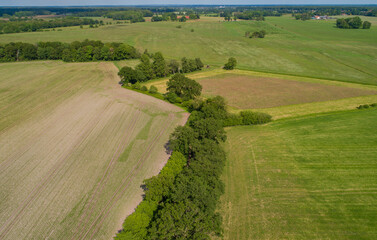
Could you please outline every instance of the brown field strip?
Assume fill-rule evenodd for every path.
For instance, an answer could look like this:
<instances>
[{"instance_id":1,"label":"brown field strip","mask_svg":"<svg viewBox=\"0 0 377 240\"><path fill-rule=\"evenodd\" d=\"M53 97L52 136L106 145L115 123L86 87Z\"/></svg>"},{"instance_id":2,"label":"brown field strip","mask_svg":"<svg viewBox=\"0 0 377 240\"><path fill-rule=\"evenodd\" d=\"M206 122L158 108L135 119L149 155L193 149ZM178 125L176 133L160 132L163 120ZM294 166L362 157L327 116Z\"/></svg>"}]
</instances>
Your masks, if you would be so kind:
<instances>
[{"instance_id":1,"label":"brown field strip","mask_svg":"<svg viewBox=\"0 0 377 240\"><path fill-rule=\"evenodd\" d=\"M141 182L146 178L157 174L168 158L164 146L171 131L179 124L183 124L188 117L179 108L154 98L120 88L118 84L117 69L112 63L89 63L69 64L57 62L23 63L0 64L0 163L0 181L1 185L0 206L0 239L100 239L109 239L121 228L121 224L126 215L132 212L142 197ZM124 151L132 146L124 158Z\"/></svg>"},{"instance_id":2,"label":"brown field strip","mask_svg":"<svg viewBox=\"0 0 377 240\"><path fill-rule=\"evenodd\" d=\"M267 108L307 103L328 101L340 99L371 95L376 95L377 91L373 90L323 84L312 82L308 82L283 79L269 77L251 76L235 74L224 74L197 80L202 84L204 94L208 96L221 95L227 100L229 106L238 109L250 109Z\"/></svg>"}]
</instances>

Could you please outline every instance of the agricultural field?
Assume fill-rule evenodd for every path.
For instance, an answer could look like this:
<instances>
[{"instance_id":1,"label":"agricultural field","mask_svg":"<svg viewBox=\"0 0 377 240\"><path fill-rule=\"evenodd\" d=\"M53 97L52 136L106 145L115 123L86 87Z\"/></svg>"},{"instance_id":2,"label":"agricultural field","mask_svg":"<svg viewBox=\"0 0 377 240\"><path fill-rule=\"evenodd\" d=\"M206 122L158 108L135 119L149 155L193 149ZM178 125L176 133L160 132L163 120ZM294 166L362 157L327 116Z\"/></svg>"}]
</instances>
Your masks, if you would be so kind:
<instances>
[{"instance_id":1,"label":"agricultural field","mask_svg":"<svg viewBox=\"0 0 377 240\"><path fill-rule=\"evenodd\" d=\"M180 108L154 98L121 88L118 84L117 68L111 63L63 63L59 61L38 61L19 63L0 63L0 180L1 184L0 205L0 239L110 239L120 229L125 216L131 213L141 200L143 191L140 186L143 180L157 174L169 158L164 147L170 134L177 125L186 123L187 115Z\"/></svg>"},{"instance_id":2,"label":"agricultural field","mask_svg":"<svg viewBox=\"0 0 377 240\"><path fill-rule=\"evenodd\" d=\"M83 28L75 27L65 28L61 31L38 32L13 34L4 34L0 36L0 43L15 42L19 41L35 43L41 41L58 41L69 42L86 39L99 40L106 42L123 42L133 45L142 51L147 48L151 52L161 51L168 59L190 58L201 57L204 63L214 67L221 67L229 57L234 57L239 61L238 68L263 72L279 73L349 82L377 85L377 69L376 65L377 49L377 25L368 30L347 30L335 28L335 20L323 21L298 21L289 16L282 17L267 17L264 22L248 21L224 22L223 18L203 17L199 20L189 21L185 23L171 22L148 22L132 24L107 25L96 28ZM246 31L258 31L263 29L267 31L266 39L251 39L244 37ZM180 24L183 28L177 28Z\"/></svg>"},{"instance_id":3,"label":"agricultural field","mask_svg":"<svg viewBox=\"0 0 377 240\"><path fill-rule=\"evenodd\" d=\"M340 86L328 85L319 83L299 81L275 78L267 77L262 77L234 74L224 74L198 80L203 87L203 94L209 96L214 96L218 95L222 96L226 99L229 106L238 109L256 109L276 107L290 105L315 102L320 102L361 96L366 95L377 95L377 90L370 90Z\"/></svg>"},{"instance_id":4,"label":"agricultural field","mask_svg":"<svg viewBox=\"0 0 377 240\"><path fill-rule=\"evenodd\" d=\"M375 125L377 118L377 110L372 110L356 110L274 122L263 126L241 127L232 127L227 130L228 140L225 145L228 158L223 178L225 183L225 193L222 197L220 211L223 216L224 228L224 239L377 239L377 165L376 161L377 151L377 132Z\"/></svg>"}]
</instances>

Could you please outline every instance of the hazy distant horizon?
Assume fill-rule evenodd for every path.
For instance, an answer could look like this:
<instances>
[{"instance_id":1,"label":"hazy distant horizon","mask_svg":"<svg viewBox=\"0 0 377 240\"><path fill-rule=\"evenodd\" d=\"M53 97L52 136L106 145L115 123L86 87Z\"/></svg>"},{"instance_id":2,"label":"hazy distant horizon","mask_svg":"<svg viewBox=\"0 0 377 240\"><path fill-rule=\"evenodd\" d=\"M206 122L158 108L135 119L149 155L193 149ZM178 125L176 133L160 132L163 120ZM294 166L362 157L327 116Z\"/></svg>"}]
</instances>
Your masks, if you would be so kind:
<instances>
[{"instance_id":1,"label":"hazy distant horizon","mask_svg":"<svg viewBox=\"0 0 377 240\"><path fill-rule=\"evenodd\" d=\"M363 0L359 1L351 0L334 0L330 1L316 0L303 0L299 1L293 0L257 0L253 1L247 0L221 0L217 1L211 0L168 0L164 1L158 0L126 0L128 1L120 0L51 0L0 0L0 7L23 7L21 6L29 7L36 6L34 7L51 6L135 6L156 5L160 6L169 5L216 5L214 6L223 5L377 5L377 0Z\"/></svg>"}]
</instances>

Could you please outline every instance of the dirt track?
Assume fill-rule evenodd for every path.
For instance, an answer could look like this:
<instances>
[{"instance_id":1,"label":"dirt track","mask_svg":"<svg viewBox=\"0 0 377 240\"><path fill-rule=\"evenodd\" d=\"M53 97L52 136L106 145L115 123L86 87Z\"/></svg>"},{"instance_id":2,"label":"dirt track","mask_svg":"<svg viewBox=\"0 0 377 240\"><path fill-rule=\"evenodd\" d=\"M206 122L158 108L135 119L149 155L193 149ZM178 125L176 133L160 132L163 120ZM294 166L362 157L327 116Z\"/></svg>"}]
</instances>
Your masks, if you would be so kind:
<instances>
[{"instance_id":1,"label":"dirt track","mask_svg":"<svg viewBox=\"0 0 377 240\"><path fill-rule=\"evenodd\" d=\"M18 103L13 107L10 102L0 102L4 119L0 124L0 181L1 185L0 208L0 239L109 239L120 227L125 215L131 213L141 199L142 191L140 187L142 180L158 173L168 157L163 147L174 127L185 122L188 115L180 113L181 109L159 100L119 87L118 82L117 70L112 63L66 64L48 63L43 67L40 62L31 68L39 68L47 73L52 71L64 78L70 74L65 69L73 69L73 75L81 75L87 78L83 84L83 88L74 87L82 80L67 81L64 87L71 91L60 91L61 97L51 90L47 76L35 81L38 91L33 91L29 94L21 94L13 101ZM0 92L0 100L18 94L9 79L0 79L0 87L7 86L8 91L4 93ZM33 110L28 115L23 112L22 103ZM0 72L16 66L0 65ZM125 149L129 149L125 157L118 161ZM25 69L25 65L19 64L19 67ZM24 77L33 77L32 73ZM38 96L45 96L38 100Z\"/></svg>"}]
</instances>

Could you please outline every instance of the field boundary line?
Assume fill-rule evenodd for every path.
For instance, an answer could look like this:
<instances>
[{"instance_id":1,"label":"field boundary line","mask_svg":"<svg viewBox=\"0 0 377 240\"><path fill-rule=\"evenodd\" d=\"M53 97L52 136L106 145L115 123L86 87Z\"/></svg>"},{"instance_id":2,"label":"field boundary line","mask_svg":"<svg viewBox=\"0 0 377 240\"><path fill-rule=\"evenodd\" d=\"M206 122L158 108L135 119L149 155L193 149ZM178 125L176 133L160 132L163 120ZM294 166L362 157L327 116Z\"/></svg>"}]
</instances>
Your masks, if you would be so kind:
<instances>
[{"instance_id":1,"label":"field boundary line","mask_svg":"<svg viewBox=\"0 0 377 240\"><path fill-rule=\"evenodd\" d=\"M167 128L172 124L173 114L169 114L169 124L165 124L165 128L162 128L158 134L154 137L147 149L142 155L139 159L135 166L131 171L131 173L124 178L121 185L117 189L114 193L112 197L107 203L106 205L98 215L98 216L92 223L87 231L83 236L77 239L85 239L93 227L97 225L99 220L101 219L100 224L91 235L90 239L97 233L104 220L108 215L110 211L127 189L129 185L132 181L135 174L144 163L145 159L149 158L153 148L156 144L156 140L160 138L164 132L166 132Z\"/></svg>"},{"instance_id":2,"label":"field boundary line","mask_svg":"<svg viewBox=\"0 0 377 240\"><path fill-rule=\"evenodd\" d=\"M129 135L127 131L125 131L125 134L120 142L117 147L116 151L114 152L112 157L102 177L95 187L95 190L88 202L89 208L86 208L86 210L82 216L80 218L78 225L79 226L76 230L74 234L75 235L79 231L81 226L85 226L87 223L88 219L92 216L93 212L93 210L95 207L98 201L95 201L93 204L92 201L94 201L96 195L101 193L108 180L111 173L113 171L114 161L118 159L121 153L119 154L118 154L121 149L120 150L121 145L124 145L122 143L128 142L128 141L134 132L136 124L136 123L139 119L142 113L140 113L142 112L137 110L138 114L134 119L131 124L130 130L131 132ZM85 219L85 221L83 225L82 224L82 220ZM89 210L89 216L87 216L88 212Z\"/></svg>"}]
</instances>

